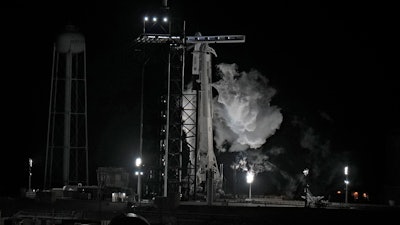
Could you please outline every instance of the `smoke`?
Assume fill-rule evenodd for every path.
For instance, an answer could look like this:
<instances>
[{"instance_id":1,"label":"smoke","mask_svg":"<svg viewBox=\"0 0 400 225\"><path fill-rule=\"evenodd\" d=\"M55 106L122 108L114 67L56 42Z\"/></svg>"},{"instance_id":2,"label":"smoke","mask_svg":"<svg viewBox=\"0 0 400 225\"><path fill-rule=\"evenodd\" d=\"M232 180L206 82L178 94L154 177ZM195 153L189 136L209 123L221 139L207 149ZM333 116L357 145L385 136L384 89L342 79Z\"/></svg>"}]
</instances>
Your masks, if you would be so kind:
<instances>
[{"instance_id":1,"label":"smoke","mask_svg":"<svg viewBox=\"0 0 400 225\"><path fill-rule=\"evenodd\" d=\"M335 121L326 113L317 112L319 113L311 118L313 122L305 118L294 117L291 123L294 129L300 131L299 141L299 145L303 154L305 164L310 170L310 174L308 175L311 189L316 193L325 193L328 189L336 188L338 182L341 178L343 168L342 164L347 161L347 155L340 152L333 152L332 149L330 126Z\"/></svg>"},{"instance_id":2,"label":"smoke","mask_svg":"<svg viewBox=\"0 0 400 225\"><path fill-rule=\"evenodd\" d=\"M265 153L260 149L241 151L243 152L237 152L234 162L231 164L231 168L238 171L242 171L246 172L251 171L255 176L260 173L267 172L275 174L275 176L271 177L269 181L270 185L278 187L280 193L285 194L285 196L292 197L296 189L301 176L294 177L287 172L280 168L275 164L271 161L270 157L274 156L276 157L285 153L284 149L280 147L274 147L265 152Z\"/></svg>"},{"instance_id":3,"label":"smoke","mask_svg":"<svg viewBox=\"0 0 400 225\"><path fill-rule=\"evenodd\" d=\"M261 150L258 149L256 150L239 152L236 156L235 161L231 166L232 169L238 169L242 171L251 171L255 174L256 174L267 171L271 171L277 167L269 161L269 156L265 154L263 154Z\"/></svg>"},{"instance_id":4,"label":"smoke","mask_svg":"<svg viewBox=\"0 0 400 225\"><path fill-rule=\"evenodd\" d=\"M292 196L300 190L304 177L302 170L306 166L310 168L309 183L314 193L323 193L334 186L337 175L338 162L343 161L342 156L331 153L331 143L329 139L331 132L330 127L334 121L327 112L319 111L317 116L308 114L309 122L302 120L295 116L291 123L286 124L288 130L281 131L290 133L288 141L281 143L283 147L278 146L261 148L267 141L281 126L283 118L280 108L271 104L271 100L276 94L276 90L269 85L269 80L255 69L248 72L239 72L237 64L218 64L217 69L219 80L212 84L217 93L214 98L213 113L214 138L218 151L235 153L235 161L230 165L232 169L246 172L251 171L256 175L264 172L269 173L269 185L275 186L279 191L287 196Z\"/></svg>"},{"instance_id":5,"label":"smoke","mask_svg":"<svg viewBox=\"0 0 400 225\"><path fill-rule=\"evenodd\" d=\"M256 149L260 147L266 142L267 138L274 134L281 125L283 118L279 108L270 104L272 97L276 94L276 90L269 86L269 80L257 71L253 70L246 72L239 72L237 64L226 64L222 63L217 65L218 73L221 79L211 85L216 89L218 94L214 99L214 112L213 123L215 132L214 137L217 149L222 152L228 151L231 152L243 151L249 148Z\"/></svg>"},{"instance_id":6,"label":"smoke","mask_svg":"<svg viewBox=\"0 0 400 225\"><path fill-rule=\"evenodd\" d=\"M280 191L288 196L292 195L297 186L297 179L295 178L272 162L271 157L278 157L285 153L285 149L281 147L272 147L267 150L260 148L267 140L271 136L280 128L283 118L279 108L270 104L277 91L269 85L269 80L255 69L248 72L239 72L237 64L219 64L217 67L220 80L212 84L218 93L214 99L214 112L213 117L215 147L221 152L232 152L236 153L234 162L231 164L231 168L238 171L251 172L255 175L266 172L275 174L274 181L270 180L270 184L279 187Z\"/></svg>"}]
</instances>

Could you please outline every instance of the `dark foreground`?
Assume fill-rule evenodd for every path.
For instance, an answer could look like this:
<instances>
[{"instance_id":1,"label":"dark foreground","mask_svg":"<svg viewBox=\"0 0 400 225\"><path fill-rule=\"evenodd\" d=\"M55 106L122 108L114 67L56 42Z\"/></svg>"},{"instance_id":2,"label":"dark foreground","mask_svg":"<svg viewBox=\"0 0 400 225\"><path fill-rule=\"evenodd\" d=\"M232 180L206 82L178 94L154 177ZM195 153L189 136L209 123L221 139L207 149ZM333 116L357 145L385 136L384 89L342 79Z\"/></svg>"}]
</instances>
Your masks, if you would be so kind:
<instances>
[{"instance_id":1,"label":"dark foreground","mask_svg":"<svg viewBox=\"0 0 400 225\"><path fill-rule=\"evenodd\" d=\"M238 225L261 224L275 225L298 224L337 224L358 224L376 222L383 222L396 221L400 215L400 211L394 208L378 209L366 208L360 209L344 208L340 209L288 207L246 207L236 206L232 207L210 206L180 206L175 212L165 213L162 217L160 212L141 210L137 210L136 212L148 219L151 224L169 224L192 225L204 225L208 224L219 225Z\"/></svg>"},{"instance_id":2,"label":"dark foreground","mask_svg":"<svg viewBox=\"0 0 400 225\"><path fill-rule=\"evenodd\" d=\"M48 225L52 224L75 225L80 224L107 225L117 216L130 212L144 217L150 225L221 225L238 225L259 224L274 225L297 224L346 224L381 223L385 224L397 221L400 214L400 208L396 206L388 206L348 205L330 206L321 208L315 207L305 208L300 204L286 205L245 203L241 204L230 204L218 203L211 205L196 202L165 206L161 207L151 203L134 206L121 202L105 202L81 200L58 200L54 202L40 202L30 199L2 199L0 206L1 212L1 225L12 225L16 224L33 225Z\"/></svg>"}]
</instances>

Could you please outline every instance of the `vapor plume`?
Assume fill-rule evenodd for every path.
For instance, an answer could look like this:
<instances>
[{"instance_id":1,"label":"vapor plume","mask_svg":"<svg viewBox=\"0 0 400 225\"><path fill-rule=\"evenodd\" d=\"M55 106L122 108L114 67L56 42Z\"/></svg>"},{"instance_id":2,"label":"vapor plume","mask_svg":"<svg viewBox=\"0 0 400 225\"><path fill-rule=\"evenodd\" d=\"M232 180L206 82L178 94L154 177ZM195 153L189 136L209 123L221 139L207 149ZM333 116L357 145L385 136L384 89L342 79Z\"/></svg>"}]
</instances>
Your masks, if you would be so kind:
<instances>
[{"instance_id":1,"label":"vapor plume","mask_svg":"<svg viewBox=\"0 0 400 225\"><path fill-rule=\"evenodd\" d=\"M269 80L257 71L253 70L246 72L239 72L237 64L217 64L218 74L221 79L211 85L217 90L218 94L214 99L214 114L213 123L215 132L214 137L217 149L222 152L228 151L233 152L242 151L250 148L255 149L259 148L266 142L267 138L274 134L281 124L283 117L278 107L270 104L272 97L276 94L276 90L269 86Z\"/></svg>"}]
</instances>

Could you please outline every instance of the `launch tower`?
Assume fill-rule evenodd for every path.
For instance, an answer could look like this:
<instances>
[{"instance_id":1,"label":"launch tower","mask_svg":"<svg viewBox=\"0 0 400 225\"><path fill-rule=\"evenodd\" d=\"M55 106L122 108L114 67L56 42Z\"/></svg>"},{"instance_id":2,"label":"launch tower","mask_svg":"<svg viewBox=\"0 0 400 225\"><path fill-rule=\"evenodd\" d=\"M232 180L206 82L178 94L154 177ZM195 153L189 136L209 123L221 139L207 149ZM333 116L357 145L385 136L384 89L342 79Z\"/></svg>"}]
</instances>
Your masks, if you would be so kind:
<instances>
[{"instance_id":1,"label":"launch tower","mask_svg":"<svg viewBox=\"0 0 400 225\"><path fill-rule=\"evenodd\" d=\"M143 33L136 39L137 47L143 47L156 44L166 46L169 50L167 57L167 89L166 94L162 100L164 108L161 114L165 121L161 129L160 152L160 162L163 169L161 175L164 198L173 194L196 199L196 194L201 187L205 187L202 191L206 193L208 205L213 202L215 193L222 185L222 175L216 160L213 145L212 106L212 56L216 56L216 52L208 44L231 43L242 43L246 40L244 35L223 35L203 36L199 33L193 36L186 36L184 22L182 32L177 35L173 35L170 17L165 0L163 3L164 15L169 17L158 18L152 15L145 15ZM192 60L191 75L186 77L186 58L189 51L192 51Z\"/></svg>"}]
</instances>

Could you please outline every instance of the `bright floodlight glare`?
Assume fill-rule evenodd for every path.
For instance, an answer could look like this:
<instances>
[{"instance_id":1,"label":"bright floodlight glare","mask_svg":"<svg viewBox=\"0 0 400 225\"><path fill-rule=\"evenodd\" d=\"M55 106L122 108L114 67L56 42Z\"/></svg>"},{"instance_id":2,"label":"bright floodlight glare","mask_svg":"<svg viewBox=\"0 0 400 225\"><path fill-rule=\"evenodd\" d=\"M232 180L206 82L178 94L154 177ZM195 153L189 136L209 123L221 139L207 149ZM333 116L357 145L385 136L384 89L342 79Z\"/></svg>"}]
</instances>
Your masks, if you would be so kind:
<instances>
[{"instance_id":1,"label":"bright floodlight glare","mask_svg":"<svg viewBox=\"0 0 400 225\"><path fill-rule=\"evenodd\" d=\"M349 180L345 180L344 182L347 186L349 184Z\"/></svg>"},{"instance_id":2,"label":"bright floodlight glare","mask_svg":"<svg viewBox=\"0 0 400 225\"><path fill-rule=\"evenodd\" d=\"M148 21L149 17L148 19L148 16L145 16L144 19L144 21Z\"/></svg>"},{"instance_id":3,"label":"bright floodlight glare","mask_svg":"<svg viewBox=\"0 0 400 225\"><path fill-rule=\"evenodd\" d=\"M142 160L139 156L137 159L136 157L135 163L136 167L138 167L142 164Z\"/></svg>"},{"instance_id":4,"label":"bright floodlight glare","mask_svg":"<svg viewBox=\"0 0 400 225\"><path fill-rule=\"evenodd\" d=\"M252 171L248 171L250 172L247 172L246 179L247 183L249 183L249 184L253 182L254 180L254 173Z\"/></svg>"},{"instance_id":5,"label":"bright floodlight glare","mask_svg":"<svg viewBox=\"0 0 400 225\"><path fill-rule=\"evenodd\" d=\"M153 22L157 22L157 17L153 17Z\"/></svg>"},{"instance_id":6,"label":"bright floodlight glare","mask_svg":"<svg viewBox=\"0 0 400 225\"><path fill-rule=\"evenodd\" d=\"M167 22L168 20L167 16L166 18L165 16L163 19L163 22Z\"/></svg>"},{"instance_id":7,"label":"bright floodlight glare","mask_svg":"<svg viewBox=\"0 0 400 225\"><path fill-rule=\"evenodd\" d=\"M344 174L347 175L348 175L348 166L345 166L344 169Z\"/></svg>"},{"instance_id":8,"label":"bright floodlight glare","mask_svg":"<svg viewBox=\"0 0 400 225\"><path fill-rule=\"evenodd\" d=\"M29 166L32 167L33 161L30 157L29 160Z\"/></svg>"},{"instance_id":9,"label":"bright floodlight glare","mask_svg":"<svg viewBox=\"0 0 400 225\"><path fill-rule=\"evenodd\" d=\"M135 171L135 175L139 175L139 172L137 171Z\"/></svg>"},{"instance_id":10,"label":"bright floodlight glare","mask_svg":"<svg viewBox=\"0 0 400 225\"><path fill-rule=\"evenodd\" d=\"M305 176L307 176L309 172L309 169L307 168L303 170L304 177Z\"/></svg>"}]
</instances>

